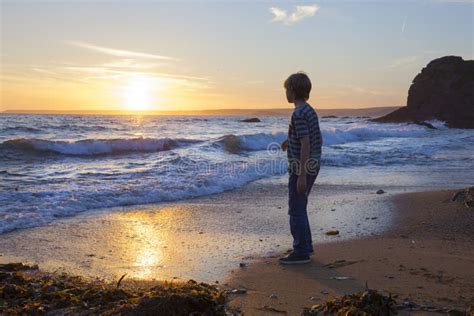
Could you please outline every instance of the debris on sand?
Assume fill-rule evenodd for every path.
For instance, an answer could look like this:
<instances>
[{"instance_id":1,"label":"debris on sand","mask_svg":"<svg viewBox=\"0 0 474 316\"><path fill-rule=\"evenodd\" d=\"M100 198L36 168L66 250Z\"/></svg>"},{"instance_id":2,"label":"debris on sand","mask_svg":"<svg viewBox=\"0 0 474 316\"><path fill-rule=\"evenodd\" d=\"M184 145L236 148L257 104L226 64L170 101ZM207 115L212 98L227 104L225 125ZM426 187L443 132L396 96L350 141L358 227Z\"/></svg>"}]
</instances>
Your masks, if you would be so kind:
<instances>
[{"instance_id":1,"label":"debris on sand","mask_svg":"<svg viewBox=\"0 0 474 316\"><path fill-rule=\"evenodd\" d=\"M229 292L232 294L246 294L247 292L247 290L245 289L240 288L242 289L234 289Z\"/></svg>"},{"instance_id":2,"label":"debris on sand","mask_svg":"<svg viewBox=\"0 0 474 316\"><path fill-rule=\"evenodd\" d=\"M325 233L325 234L329 236L338 235L339 235L339 231L337 230L330 230Z\"/></svg>"},{"instance_id":3,"label":"debris on sand","mask_svg":"<svg viewBox=\"0 0 474 316\"><path fill-rule=\"evenodd\" d=\"M380 189L377 191L376 190L376 194L380 194L378 195L386 193L384 190Z\"/></svg>"},{"instance_id":4,"label":"debris on sand","mask_svg":"<svg viewBox=\"0 0 474 316\"><path fill-rule=\"evenodd\" d=\"M469 208L474 207L474 187L470 187L459 191L454 194L451 199L452 202L459 201L460 201L464 204L466 208Z\"/></svg>"},{"instance_id":5,"label":"debris on sand","mask_svg":"<svg viewBox=\"0 0 474 316\"><path fill-rule=\"evenodd\" d=\"M279 313L287 315L288 314L287 311L278 309L267 305L265 305L261 307L255 309L262 311L267 311L275 313Z\"/></svg>"},{"instance_id":6,"label":"debris on sand","mask_svg":"<svg viewBox=\"0 0 474 316\"><path fill-rule=\"evenodd\" d=\"M73 315L77 314L84 315L191 315L226 315L225 306L226 298L225 293L214 286L191 280L185 283L158 282L145 288L126 288L120 284L124 276L117 283L109 283L99 280L88 281L80 277L66 274L48 273L39 271L37 266L30 266L19 263L12 263L8 264L0 264L0 315L38 314Z\"/></svg>"},{"instance_id":7,"label":"debris on sand","mask_svg":"<svg viewBox=\"0 0 474 316\"><path fill-rule=\"evenodd\" d=\"M331 263L326 264L322 267L325 267L331 269L338 268L354 264L358 263L360 261L348 261L343 259L341 260L337 260Z\"/></svg>"},{"instance_id":8,"label":"debris on sand","mask_svg":"<svg viewBox=\"0 0 474 316\"><path fill-rule=\"evenodd\" d=\"M324 315L391 315L395 314L395 305L396 303L391 296L385 296L375 290L367 289L363 292L344 296L329 300L325 303L315 305L310 308L305 308L303 312L303 316Z\"/></svg>"},{"instance_id":9,"label":"debris on sand","mask_svg":"<svg viewBox=\"0 0 474 316\"><path fill-rule=\"evenodd\" d=\"M352 277L344 276L335 276L330 278L333 280L339 280L337 281L349 280L353 279Z\"/></svg>"}]
</instances>

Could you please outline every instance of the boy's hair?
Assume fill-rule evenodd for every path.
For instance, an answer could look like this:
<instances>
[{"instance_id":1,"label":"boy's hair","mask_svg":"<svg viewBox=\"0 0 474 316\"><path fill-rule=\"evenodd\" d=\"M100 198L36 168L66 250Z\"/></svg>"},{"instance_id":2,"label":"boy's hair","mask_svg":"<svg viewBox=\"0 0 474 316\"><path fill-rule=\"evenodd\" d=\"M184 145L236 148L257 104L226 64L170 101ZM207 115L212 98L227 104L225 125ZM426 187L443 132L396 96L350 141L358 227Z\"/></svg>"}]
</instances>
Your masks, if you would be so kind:
<instances>
[{"instance_id":1,"label":"boy's hair","mask_svg":"<svg viewBox=\"0 0 474 316\"><path fill-rule=\"evenodd\" d=\"M293 91L295 100L303 100L308 101L309 97L312 86L311 82L308 76L304 72L300 71L291 75L285 80L284 84L284 88Z\"/></svg>"}]
</instances>

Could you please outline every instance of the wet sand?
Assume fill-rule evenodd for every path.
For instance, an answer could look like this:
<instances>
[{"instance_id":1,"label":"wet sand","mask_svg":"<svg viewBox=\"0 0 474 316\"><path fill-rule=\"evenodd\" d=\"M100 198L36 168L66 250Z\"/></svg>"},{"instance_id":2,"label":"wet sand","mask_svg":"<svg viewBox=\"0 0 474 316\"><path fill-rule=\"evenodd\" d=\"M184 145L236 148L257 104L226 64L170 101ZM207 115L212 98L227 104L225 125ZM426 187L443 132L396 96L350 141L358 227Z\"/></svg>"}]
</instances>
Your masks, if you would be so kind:
<instances>
[{"instance_id":1,"label":"wet sand","mask_svg":"<svg viewBox=\"0 0 474 316\"><path fill-rule=\"evenodd\" d=\"M287 200L286 177L257 181L239 189L215 195L176 202L120 209L90 212L66 219L59 219L47 226L15 231L3 235L0 239L0 262L21 261L38 265L45 271L63 271L84 276L116 279L127 272L127 278L152 279L190 278L209 282L222 281L230 271L243 262L285 251L291 246L287 212ZM388 199L400 188L383 187L389 193L382 195L374 194L379 187L363 185L317 185L311 196L309 212L315 242L321 243L380 234L390 226L392 214ZM341 230L341 235L329 237L324 234L329 229Z\"/></svg>"},{"instance_id":2,"label":"wet sand","mask_svg":"<svg viewBox=\"0 0 474 316\"><path fill-rule=\"evenodd\" d=\"M244 269L235 269L227 282L231 287L247 289L247 294L232 296L230 307L240 310L249 315L272 315L276 313L260 310L264 305L285 312L289 315L299 315L302 309L325 301L333 297L363 290L367 282L370 288L393 294L400 303L407 301L437 308L454 308L465 310L474 304L474 224L474 210L465 208L461 203L448 201L454 191L440 191L402 194L391 197L389 201L394 207L392 214L393 220L391 228L383 234L355 240L349 240L328 244L315 243L315 252L312 263L308 265L288 267L279 265L276 258L261 259ZM345 280L336 280L337 277L350 277ZM425 315L420 312L416 315Z\"/></svg>"}]
</instances>

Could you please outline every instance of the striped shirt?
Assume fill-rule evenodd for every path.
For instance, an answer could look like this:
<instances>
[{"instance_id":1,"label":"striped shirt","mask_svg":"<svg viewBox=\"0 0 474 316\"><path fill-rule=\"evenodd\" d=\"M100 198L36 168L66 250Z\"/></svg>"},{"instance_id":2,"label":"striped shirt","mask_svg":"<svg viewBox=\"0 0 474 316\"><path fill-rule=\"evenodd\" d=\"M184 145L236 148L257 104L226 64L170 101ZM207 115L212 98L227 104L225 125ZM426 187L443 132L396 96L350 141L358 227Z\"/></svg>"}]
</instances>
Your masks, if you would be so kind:
<instances>
[{"instance_id":1,"label":"striped shirt","mask_svg":"<svg viewBox=\"0 0 474 316\"><path fill-rule=\"evenodd\" d=\"M298 104L295 108L290 121L288 133L288 145L287 154L289 167L288 168L289 174L299 174L301 151L301 144L300 140L302 137L309 136L310 150L309 159L307 163L307 174L315 174L319 171L321 154L322 140L322 136L320 131L317 113L307 102L303 104Z\"/></svg>"}]
</instances>

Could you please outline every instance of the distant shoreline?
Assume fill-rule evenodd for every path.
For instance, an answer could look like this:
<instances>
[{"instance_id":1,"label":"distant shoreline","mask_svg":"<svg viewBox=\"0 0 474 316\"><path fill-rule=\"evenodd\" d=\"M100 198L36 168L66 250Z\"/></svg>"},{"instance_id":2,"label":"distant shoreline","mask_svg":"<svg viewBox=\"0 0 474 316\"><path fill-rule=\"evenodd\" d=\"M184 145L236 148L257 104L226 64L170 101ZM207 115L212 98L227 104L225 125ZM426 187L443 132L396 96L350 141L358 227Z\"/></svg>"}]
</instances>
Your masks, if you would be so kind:
<instances>
[{"instance_id":1,"label":"distant shoreline","mask_svg":"<svg viewBox=\"0 0 474 316\"><path fill-rule=\"evenodd\" d=\"M222 109L212 110L190 111L144 111L140 112L128 111L79 111L29 110L7 110L0 113L0 115L11 114L26 114L49 115L151 115L174 116L180 115L185 116L270 116L285 116L290 115L292 108L275 108L273 109ZM393 106L389 107L358 108L324 109L317 109L319 116L359 116L378 117L389 113L400 107L398 106Z\"/></svg>"}]
</instances>

